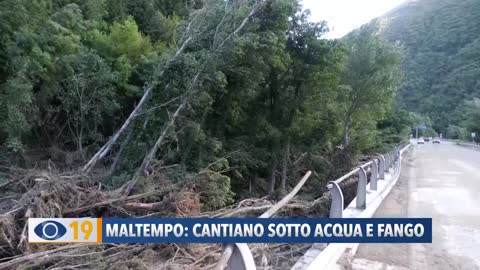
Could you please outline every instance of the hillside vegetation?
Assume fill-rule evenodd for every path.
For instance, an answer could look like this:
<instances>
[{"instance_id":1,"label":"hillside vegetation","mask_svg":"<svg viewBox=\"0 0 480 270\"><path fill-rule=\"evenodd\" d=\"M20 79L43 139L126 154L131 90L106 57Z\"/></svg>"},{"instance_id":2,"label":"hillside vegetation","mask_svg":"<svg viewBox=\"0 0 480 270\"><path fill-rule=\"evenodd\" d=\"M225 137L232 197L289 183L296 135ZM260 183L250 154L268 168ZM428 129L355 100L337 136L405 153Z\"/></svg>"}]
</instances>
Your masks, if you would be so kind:
<instances>
[{"instance_id":1,"label":"hillside vegetation","mask_svg":"<svg viewBox=\"0 0 480 270\"><path fill-rule=\"evenodd\" d=\"M411 119L408 113L394 109L393 100L400 81L402 50L379 37L377 24L366 26L337 41L323 39L328 30L324 22L311 22L297 0L182 0L1 0L0 5L0 199L0 257L10 257L0 262L0 269L24 268L33 269L79 267L97 269L146 269L146 264L155 269L207 269L213 265L221 250L220 245L124 245L78 246L62 248L26 245L26 220L30 217L99 217L234 216L240 209L244 216L253 216L290 190L307 171L313 171L300 196L304 203L296 203L295 210L284 214L294 216L323 215L328 197L322 197L327 182L358 165L360 159L388 150L406 140ZM49 255L36 260L38 252ZM277 251L265 251L273 256Z\"/></svg>"},{"instance_id":2,"label":"hillside vegetation","mask_svg":"<svg viewBox=\"0 0 480 270\"><path fill-rule=\"evenodd\" d=\"M234 196L271 194L277 191L284 193L289 184L286 179L294 179L307 170L313 169L319 182L350 168L355 157L395 143L404 138L406 114L395 114L391 104L399 79L400 49L379 39L375 25L362 28L340 42L322 39L327 30L325 22L313 23L295 0L267 1L187 1L165 0L119 1L91 0L87 1L45 0L30 1L5 0L0 3L0 24L2 35L0 43L0 142L7 157L4 161L12 165L45 167L48 159L60 168L75 169L84 166L82 172L93 172L107 187L117 187L129 182L129 192L149 174L160 173L173 182L191 180L203 195L206 208L222 207L231 202Z\"/></svg>"},{"instance_id":3,"label":"hillside vegetation","mask_svg":"<svg viewBox=\"0 0 480 270\"><path fill-rule=\"evenodd\" d=\"M435 130L453 138L464 136L467 130L479 132L480 128L478 116L479 107L476 98L480 97L480 2L476 0L422 0L411 1L384 16L386 22L383 31L383 35L392 42L399 42L407 50L403 67L404 79L398 93L398 100L400 107L429 117Z\"/></svg>"}]
</instances>

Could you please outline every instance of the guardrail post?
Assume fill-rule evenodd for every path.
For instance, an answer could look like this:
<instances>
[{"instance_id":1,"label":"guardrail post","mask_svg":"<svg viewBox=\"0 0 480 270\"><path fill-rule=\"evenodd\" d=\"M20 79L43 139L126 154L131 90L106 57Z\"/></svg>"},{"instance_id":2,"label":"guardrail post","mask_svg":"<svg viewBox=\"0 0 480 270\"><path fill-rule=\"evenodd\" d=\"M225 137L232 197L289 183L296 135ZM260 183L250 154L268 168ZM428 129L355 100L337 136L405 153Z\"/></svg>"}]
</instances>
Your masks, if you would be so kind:
<instances>
[{"instance_id":1,"label":"guardrail post","mask_svg":"<svg viewBox=\"0 0 480 270\"><path fill-rule=\"evenodd\" d=\"M372 159L371 171L370 188L372 190L377 190L378 171L378 166L375 159L373 161Z\"/></svg>"},{"instance_id":2,"label":"guardrail post","mask_svg":"<svg viewBox=\"0 0 480 270\"><path fill-rule=\"evenodd\" d=\"M379 155L379 175L380 179L386 180L385 179L385 159L383 155Z\"/></svg>"},{"instance_id":3,"label":"guardrail post","mask_svg":"<svg viewBox=\"0 0 480 270\"><path fill-rule=\"evenodd\" d=\"M332 218L343 218L344 200L343 194L338 184L332 181L327 186L331 194L332 200L331 204L329 217Z\"/></svg>"},{"instance_id":4,"label":"guardrail post","mask_svg":"<svg viewBox=\"0 0 480 270\"><path fill-rule=\"evenodd\" d=\"M385 172L389 172L389 166L390 168L389 159L389 153L386 153L385 158L385 166L384 170Z\"/></svg>"},{"instance_id":5,"label":"guardrail post","mask_svg":"<svg viewBox=\"0 0 480 270\"><path fill-rule=\"evenodd\" d=\"M247 244L243 243L237 243L233 244L235 245L232 255L229 260L228 263L228 269L248 270L252 270L256 269L256 268L253 256L250 249Z\"/></svg>"},{"instance_id":6,"label":"guardrail post","mask_svg":"<svg viewBox=\"0 0 480 270\"><path fill-rule=\"evenodd\" d=\"M389 153L387 152L384 156L385 160L385 164L384 171L386 172L390 171L388 170L389 166L389 160L388 162L389 158Z\"/></svg>"},{"instance_id":7,"label":"guardrail post","mask_svg":"<svg viewBox=\"0 0 480 270\"><path fill-rule=\"evenodd\" d=\"M358 174L359 178L357 188L356 207L356 208L365 209L366 207L366 192L367 178L365 170L361 167L360 166Z\"/></svg>"}]
</instances>

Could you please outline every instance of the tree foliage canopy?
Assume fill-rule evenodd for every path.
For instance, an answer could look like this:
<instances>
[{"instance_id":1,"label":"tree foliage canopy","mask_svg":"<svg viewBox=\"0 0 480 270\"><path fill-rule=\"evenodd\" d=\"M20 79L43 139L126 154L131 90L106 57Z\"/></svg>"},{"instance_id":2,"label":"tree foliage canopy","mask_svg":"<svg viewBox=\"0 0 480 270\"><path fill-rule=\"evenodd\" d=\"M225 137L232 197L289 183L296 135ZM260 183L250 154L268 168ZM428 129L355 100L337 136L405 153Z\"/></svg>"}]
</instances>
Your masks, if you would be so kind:
<instances>
[{"instance_id":1,"label":"tree foliage canopy","mask_svg":"<svg viewBox=\"0 0 480 270\"><path fill-rule=\"evenodd\" d=\"M436 131L446 134L449 126L462 126L470 106L465 106L474 98L480 96L480 2L475 0L458 1L454 0L423 0L409 2L388 14L384 18L385 24L383 30L384 37L393 42L399 42L405 47L406 53L403 69L405 76L398 94L399 106L407 110L429 116Z\"/></svg>"},{"instance_id":2,"label":"tree foliage canopy","mask_svg":"<svg viewBox=\"0 0 480 270\"><path fill-rule=\"evenodd\" d=\"M377 25L362 28L342 40L329 40L322 38L328 30L325 22L310 22L308 11L303 11L297 0L256 1L96 0L6 0L0 2L0 143L19 150L52 146L77 153L84 164L100 148L97 167L110 167L104 178L107 185L119 185L133 178L146 180L135 188L148 188L147 175L155 171L170 181L192 180L203 197L204 206L209 209L225 206L236 196L283 193L289 189L290 181L309 169L315 170L316 185L339 168L332 165L339 150L350 156L372 152L388 144L399 143L409 117L393 108L392 102L399 79L400 50L380 38ZM346 134L352 138L348 148L344 147ZM340 170L350 169L347 163Z\"/></svg>"}]
</instances>

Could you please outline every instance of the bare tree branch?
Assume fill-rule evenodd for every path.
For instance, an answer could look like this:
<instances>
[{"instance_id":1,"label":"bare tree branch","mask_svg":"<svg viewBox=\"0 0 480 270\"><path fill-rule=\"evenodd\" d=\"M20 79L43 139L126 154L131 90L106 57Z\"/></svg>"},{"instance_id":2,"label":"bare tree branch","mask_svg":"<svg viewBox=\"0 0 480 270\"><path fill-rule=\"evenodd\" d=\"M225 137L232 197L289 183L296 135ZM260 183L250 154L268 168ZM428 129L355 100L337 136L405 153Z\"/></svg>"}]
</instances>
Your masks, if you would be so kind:
<instances>
[{"instance_id":1,"label":"bare tree branch","mask_svg":"<svg viewBox=\"0 0 480 270\"><path fill-rule=\"evenodd\" d=\"M188 103L190 98L196 93L196 86L198 85L198 81L201 74L200 70L194 77L189 89L186 94L181 104L177 108L174 114L164 128L162 132L156 142L153 148L152 148L144 159L141 165L135 174L133 179L127 184L126 194L130 194L136 184L142 175L146 175L150 164L152 160L155 156L159 148L164 141L167 135L169 130L174 126L179 115ZM250 17L254 15L259 6L259 1L256 1L251 10L247 16L242 22L240 26L233 31L230 35L225 38L217 49L213 49L214 52L221 48L227 41L235 36L244 28Z\"/></svg>"},{"instance_id":2,"label":"bare tree branch","mask_svg":"<svg viewBox=\"0 0 480 270\"><path fill-rule=\"evenodd\" d=\"M308 171L299 182L292 191L281 200L277 203L271 207L269 207L267 211L262 214L259 218L269 218L274 215L277 211L286 205L300 190L306 182L311 175L311 171ZM227 244L224 249L220 259L215 267L216 270L224 270L226 267L234 250L234 244Z\"/></svg>"}]
</instances>

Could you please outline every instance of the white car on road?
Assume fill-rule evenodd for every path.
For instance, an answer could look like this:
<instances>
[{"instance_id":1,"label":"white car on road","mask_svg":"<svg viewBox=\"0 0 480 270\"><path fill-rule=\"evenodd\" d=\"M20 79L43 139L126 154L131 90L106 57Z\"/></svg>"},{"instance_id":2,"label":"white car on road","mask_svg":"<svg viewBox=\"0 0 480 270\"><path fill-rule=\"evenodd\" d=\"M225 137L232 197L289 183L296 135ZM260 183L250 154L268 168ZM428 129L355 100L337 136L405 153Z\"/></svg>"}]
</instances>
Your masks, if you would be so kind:
<instances>
[{"instance_id":1,"label":"white car on road","mask_svg":"<svg viewBox=\"0 0 480 270\"><path fill-rule=\"evenodd\" d=\"M424 144L425 142L422 136L421 139L420 137L417 141L417 144Z\"/></svg>"}]
</instances>

